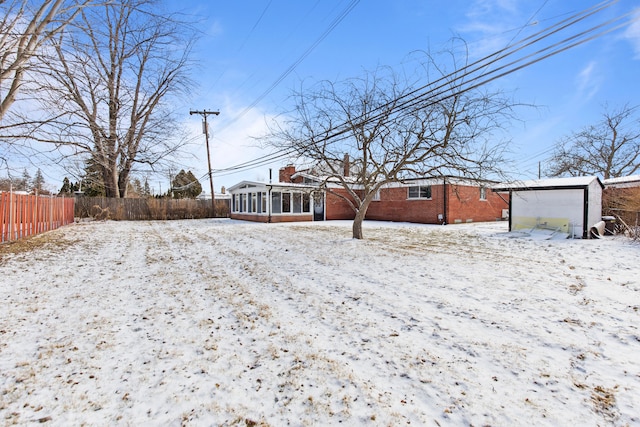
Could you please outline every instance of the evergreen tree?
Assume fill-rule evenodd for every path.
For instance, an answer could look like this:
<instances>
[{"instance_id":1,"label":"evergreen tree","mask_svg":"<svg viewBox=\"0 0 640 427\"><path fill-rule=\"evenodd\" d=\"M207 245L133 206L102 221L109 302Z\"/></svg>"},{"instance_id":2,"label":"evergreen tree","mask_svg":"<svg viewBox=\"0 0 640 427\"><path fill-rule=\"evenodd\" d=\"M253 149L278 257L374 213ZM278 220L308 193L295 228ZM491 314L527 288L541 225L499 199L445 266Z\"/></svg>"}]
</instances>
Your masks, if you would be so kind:
<instances>
[{"instance_id":1,"label":"evergreen tree","mask_svg":"<svg viewBox=\"0 0 640 427\"><path fill-rule=\"evenodd\" d=\"M173 181L172 184L173 197L178 199L183 198L196 198L202 191L202 186L191 171L186 172L182 169L176 176Z\"/></svg>"},{"instance_id":2,"label":"evergreen tree","mask_svg":"<svg viewBox=\"0 0 640 427\"><path fill-rule=\"evenodd\" d=\"M80 187L77 191L82 191L86 197L105 197L105 191L104 182L101 169L93 157L91 157L86 161L85 174L81 181Z\"/></svg>"},{"instance_id":3,"label":"evergreen tree","mask_svg":"<svg viewBox=\"0 0 640 427\"><path fill-rule=\"evenodd\" d=\"M29 173L26 168L23 171L22 177L18 182L16 190L23 191L30 191L31 189L32 182L31 181L31 177Z\"/></svg>"},{"instance_id":4,"label":"evergreen tree","mask_svg":"<svg viewBox=\"0 0 640 427\"><path fill-rule=\"evenodd\" d=\"M38 168L35 176L33 182L33 187L38 193L42 193L42 192L44 188L45 181L42 173L40 168Z\"/></svg>"},{"instance_id":5,"label":"evergreen tree","mask_svg":"<svg viewBox=\"0 0 640 427\"><path fill-rule=\"evenodd\" d=\"M151 189L147 178L145 178L143 193L144 197L150 197L151 195Z\"/></svg>"},{"instance_id":6,"label":"evergreen tree","mask_svg":"<svg viewBox=\"0 0 640 427\"><path fill-rule=\"evenodd\" d=\"M72 186L68 178L69 177L64 177L62 186L59 191L58 195L63 195L61 196L67 195L71 195L73 192Z\"/></svg>"}]
</instances>

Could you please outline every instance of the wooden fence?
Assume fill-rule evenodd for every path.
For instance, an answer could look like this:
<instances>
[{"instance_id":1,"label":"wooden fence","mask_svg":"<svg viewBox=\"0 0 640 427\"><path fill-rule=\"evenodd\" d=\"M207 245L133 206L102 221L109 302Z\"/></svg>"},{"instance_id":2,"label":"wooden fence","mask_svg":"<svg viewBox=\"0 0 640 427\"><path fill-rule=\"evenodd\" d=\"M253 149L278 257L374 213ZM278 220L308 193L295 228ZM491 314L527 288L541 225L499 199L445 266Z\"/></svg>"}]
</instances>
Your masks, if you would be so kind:
<instances>
[{"instance_id":1,"label":"wooden fence","mask_svg":"<svg viewBox=\"0 0 640 427\"><path fill-rule=\"evenodd\" d=\"M11 192L0 192L0 242L15 240L58 228L74 222L74 198L64 198L18 194Z\"/></svg>"},{"instance_id":2,"label":"wooden fence","mask_svg":"<svg viewBox=\"0 0 640 427\"><path fill-rule=\"evenodd\" d=\"M230 208L228 199L216 200L216 208L214 213L211 200L175 199L134 198L76 197L75 216L79 218L87 218L121 220L161 220L194 219L221 217L228 217Z\"/></svg>"}]
</instances>

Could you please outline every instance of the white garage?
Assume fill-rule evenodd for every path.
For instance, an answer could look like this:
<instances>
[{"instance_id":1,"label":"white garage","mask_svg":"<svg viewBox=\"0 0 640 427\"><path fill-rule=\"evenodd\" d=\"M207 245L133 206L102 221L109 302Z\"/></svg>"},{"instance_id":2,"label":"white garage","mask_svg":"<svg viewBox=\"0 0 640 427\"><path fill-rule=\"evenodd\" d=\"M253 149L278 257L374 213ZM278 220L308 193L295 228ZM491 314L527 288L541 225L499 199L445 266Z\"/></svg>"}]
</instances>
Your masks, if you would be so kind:
<instances>
[{"instance_id":1,"label":"white garage","mask_svg":"<svg viewBox=\"0 0 640 427\"><path fill-rule=\"evenodd\" d=\"M596 177L573 177L569 178L557 178L540 180L522 181L506 185L499 185L492 189L497 192L509 191L509 231L528 230L547 230L568 235L573 238L589 238L591 227L601 221L602 209L602 197L603 183Z\"/></svg>"}]
</instances>

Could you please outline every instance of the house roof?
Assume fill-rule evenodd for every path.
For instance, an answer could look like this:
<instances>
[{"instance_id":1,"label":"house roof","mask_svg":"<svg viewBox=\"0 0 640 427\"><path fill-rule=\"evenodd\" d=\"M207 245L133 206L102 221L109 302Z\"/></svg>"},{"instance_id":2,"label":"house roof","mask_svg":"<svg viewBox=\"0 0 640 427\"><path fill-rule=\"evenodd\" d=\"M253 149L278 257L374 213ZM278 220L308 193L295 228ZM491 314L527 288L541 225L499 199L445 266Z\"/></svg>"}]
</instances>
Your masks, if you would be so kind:
<instances>
[{"instance_id":1,"label":"house roof","mask_svg":"<svg viewBox=\"0 0 640 427\"><path fill-rule=\"evenodd\" d=\"M400 185L414 185L418 184L437 185L443 183L455 185L478 186L488 187L494 184L497 184L497 181L485 179L480 179L449 175L442 175L444 176L428 177L420 177L408 178L401 180Z\"/></svg>"},{"instance_id":2,"label":"house roof","mask_svg":"<svg viewBox=\"0 0 640 427\"><path fill-rule=\"evenodd\" d=\"M385 187L401 187L413 185L433 185L442 184L444 180L448 184L478 186L482 185L489 186L492 184L497 184L497 181L482 179L475 179L456 176L446 175L447 176L431 177L415 177L402 179L398 181L391 182L385 185ZM337 177L319 176L311 174L306 171L300 171L290 176L293 178L301 177L318 182L326 182L329 184L339 184ZM355 177L342 177L345 181L353 185L358 186Z\"/></svg>"},{"instance_id":3,"label":"house roof","mask_svg":"<svg viewBox=\"0 0 640 427\"><path fill-rule=\"evenodd\" d=\"M518 191L541 190L566 189L579 189L588 187L596 180L602 189L604 186L597 176L588 176L586 177L550 178L548 179L533 180L517 181L509 183L504 183L498 184L492 187L492 191Z\"/></svg>"},{"instance_id":4,"label":"house roof","mask_svg":"<svg viewBox=\"0 0 640 427\"><path fill-rule=\"evenodd\" d=\"M607 179L603 181L605 187L614 187L612 188L621 187L635 187L640 186L640 175L633 175L631 176L620 177Z\"/></svg>"},{"instance_id":5,"label":"house roof","mask_svg":"<svg viewBox=\"0 0 640 427\"><path fill-rule=\"evenodd\" d=\"M300 177L313 181L320 183L325 183L323 182L332 183L340 183L338 177L330 175L315 175L306 171L299 171L291 175L291 178L295 178ZM350 176L344 177L343 175L342 178L343 180L349 183L355 183L355 178Z\"/></svg>"},{"instance_id":6,"label":"house roof","mask_svg":"<svg viewBox=\"0 0 640 427\"><path fill-rule=\"evenodd\" d=\"M227 191L232 192L239 189L248 187L263 188L269 187L274 188L286 188L311 189L315 189L319 187L317 185L307 184L301 184L281 182L272 183L256 181L241 181L241 182L232 186L227 189Z\"/></svg>"}]
</instances>

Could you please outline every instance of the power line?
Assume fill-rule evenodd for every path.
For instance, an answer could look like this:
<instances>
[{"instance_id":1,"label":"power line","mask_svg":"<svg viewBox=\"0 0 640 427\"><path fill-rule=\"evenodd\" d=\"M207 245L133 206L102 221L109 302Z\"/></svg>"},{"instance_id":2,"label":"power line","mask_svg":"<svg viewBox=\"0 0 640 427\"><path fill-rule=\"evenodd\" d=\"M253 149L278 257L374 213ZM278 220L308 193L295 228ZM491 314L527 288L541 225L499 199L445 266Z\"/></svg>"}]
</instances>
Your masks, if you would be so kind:
<instances>
[{"instance_id":1,"label":"power line","mask_svg":"<svg viewBox=\"0 0 640 427\"><path fill-rule=\"evenodd\" d=\"M269 0L269 1L256 21L243 41L238 49L239 53L244 47L246 43L257 27L263 18L270 7L272 3L273 0Z\"/></svg>"},{"instance_id":2,"label":"power line","mask_svg":"<svg viewBox=\"0 0 640 427\"><path fill-rule=\"evenodd\" d=\"M361 0L351 0L347 6L331 23L314 43L305 50L301 56L297 59L262 93L248 106L221 127L220 131L224 130L236 122L250 111L280 84L286 77L290 75L301 62L308 57L311 53L346 17L355 7L359 2Z\"/></svg>"},{"instance_id":3,"label":"power line","mask_svg":"<svg viewBox=\"0 0 640 427\"><path fill-rule=\"evenodd\" d=\"M387 109L394 103L394 112L402 112L418 106L425 107L476 88L555 55L628 25L628 21L613 25L632 14L630 13L622 15L568 37L489 71L485 71L468 80L464 78L471 76L504 59L551 36L569 28L611 6L615 1L606 1L586 9L521 40L482 58L464 67L412 91L379 107L380 111ZM256 167L293 154L297 151L290 148L283 148L271 154L230 167L213 171L216 175L234 173ZM331 134L319 141L334 143L338 137L348 132L347 123L343 123ZM361 115L361 125L366 125L369 121L381 119L382 113L364 120ZM437 98L445 94L445 98Z\"/></svg>"},{"instance_id":4,"label":"power line","mask_svg":"<svg viewBox=\"0 0 640 427\"><path fill-rule=\"evenodd\" d=\"M386 110L391 104L408 97L408 100L395 107L403 110L414 105L416 101L427 96L431 97L439 95L445 91L444 88L452 82L449 78L464 71L464 73L456 77L453 81L459 80L481 69L522 49L531 43L531 42L507 54L500 55L509 50L533 37L542 33L560 24L556 24L550 27L524 39L501 50L486 56L450 74L443 76L435 81L414 90L404 95L378 107L377 110ZM283 149L276 152L284 152L280 158L293 154L293 150ZM325 141L348 131L349 130L345 129L326 137ZM248 166L253 165L255 161L251 161L240 164ZM369 121L378 119L382 116L380 114L369 119ZM422 90L432 87L426 93L419 94ZM336 128L344 127L348 124L344 123ZM487 61L496 55L497 58L488 62ZM238 165L224 170L236 169ZM270 154L268 161L274 160ZM433 85L442 82L439 86L433 87ZM442 91L436 93L436 89ZM475 79L485 76L481 75Z\"/></svg>"}]
</instances>

